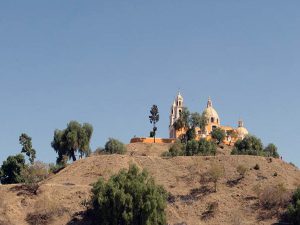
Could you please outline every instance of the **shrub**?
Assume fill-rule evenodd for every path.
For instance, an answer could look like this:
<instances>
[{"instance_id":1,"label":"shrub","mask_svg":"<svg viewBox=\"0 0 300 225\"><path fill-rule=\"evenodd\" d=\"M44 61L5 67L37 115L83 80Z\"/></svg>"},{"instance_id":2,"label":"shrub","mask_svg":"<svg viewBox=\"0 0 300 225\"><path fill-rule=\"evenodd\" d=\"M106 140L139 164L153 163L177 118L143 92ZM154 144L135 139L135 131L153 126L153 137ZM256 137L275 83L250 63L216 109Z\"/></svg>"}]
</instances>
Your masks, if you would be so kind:
<instances>
[{"instance_id":1,"label":"shrub","mask_svg":"<svg viewBox=\"0 0 300 225\"><path fill-rule=\"evenodd\" d=\"M279 207L282 207L286 205L288 201L288 195L286 187L281 183L273 186L268 186L266 187L257 194L259 194L258 196L260 204L263 208L268 209L275 209Z\"/></svg>"},{"instance_id":2,"label":"shrub","mask_svg":"<svg viewBox=\"0 0 300 225\"><path fill-rule=\"evenodd\" d=\"M295 225L296 225L300 224L300 188L298 188L293 195L291 204L289 206L287 212L288 221Z\"/></svg>"},{"instance_id":3,"label":"shrub","mask_svg":"<svg viewBox=\"0 0 300 225\"><path fill-rule=\"evenodd\" d=\"M149 177L147 171L140 172L136 165L131 165L128 171L122 170L116 175L113 176L105 183L101 177L96 184L94 184L92 191L93 195L92 199L95 212L96 215L101 224L110 225L115 225L119 224L128 225L166 225L166 217L165 210L167 197L167 193L161 186L157 186L152 178Z\"/></svg>"},{"instance_id":4,"label":"shrub","mask_svg":"<svg viewBox=\"0 0 300 225\"><path fill-rule=\"evenodd\" d=\"M253 167L255 170L259 170L260 168L259 164L257 164Z\"/></svg>"},{"instance_id":5,"label":"shrub","mask_svg":"<svg viewBox=\"0 0 300 225\"><path fill-rule=\"evenodd\" d=\"M59 217L63 215L67 210L51 198L50 197L45 195L43 197L36 201L35 206L34 204L35 211L27 214L26 219L27 222L31 225L38 225L42 224L44 225L51 224L53 221L55 217Z\"/></svg>"},{"instance_id":6,"label":"shrub","mask_svg":"<svg viewBox=\"0 0 300 225\"><path fill-rule=\"evenodd\" d=\"M190 140L189 142L188 140L185 151L185 155L190 156L197 154L198 150L199 144L196 140Z\"/></svg>"},{"instance_id":7,"label":"shrub","mask_svg":"<svg viewBox=\"0 0 300 225\"><path fill-rule=\"evenodd\" d=\"M235 144L231 154L238 155L255 155L264 156L265 154L263 150L263 145L260 139L254 136L250 135L248 135L242 140L238 140Z\"/></svg>"},{"instance_id":8,"label":"shrub","mask_svg":"<svg viewBox=\"0 0 300 225\"><path fill-rule=\"evenodd\" d=\"M181 156L185 154L185 145L182 143L178 141L176 142L170 147L169 152L171 156Z\"/></svg>"},{"instance_id":9,"label":"shrub","mask_svg":"<svg viewBox=\"0 0 300 225\"><path fill-rule=\"evenodd\" d=\"M197 155L215 155L216 153L216 149L217 147L215 143L207 140L205 138L201 138L199 141L198 146L198 150Z\"/></svg>"},{"instance_id":10,"label":"shrub","mask_svg":"<svg viewBox=\"0 0 300 225\"><path fill-rule=\"evenodd\" d=\"M222 178L224 175L224 167L220 165L214 163L213 165L212 163L210 170L209 168L208 174L211 180L214 184L214 191L217 192L217 183L221 177Z\"/></svg>"},{"instance_id":11,"label":"shrub","mask_svg":"<svg viewBox=\"0 0 300 225\"><path fill-rule=\"evenodd\" d=\"M51 173L55 174L59 172L67 166L67 164L59 163L60 164L55 164L51 163L50 165L49 163L49 173Z\"/></svg>"},{"instance_id":12,"label":"shrub","mask_svg":"<svg viewBox=\"0 0 300 225\"><path fill-rule=\"evenodd\" d=\"M125 154L126 152L126 147L123 143L118 140L113 138L108 138L110 139L106 142L104 151L107 153L112 154Z\"/></svg>"},{"instance_id":13,"label":"shrub","mask_svg":"<svg viewBox=\"0 0 300 225\"><path fill-rule=\"evenodd\" d=\"M239 165L237 168L237 172L239 173L242 178L244 178L248 170L248 168L242 165Z\"/></svg>"}]
</instances>

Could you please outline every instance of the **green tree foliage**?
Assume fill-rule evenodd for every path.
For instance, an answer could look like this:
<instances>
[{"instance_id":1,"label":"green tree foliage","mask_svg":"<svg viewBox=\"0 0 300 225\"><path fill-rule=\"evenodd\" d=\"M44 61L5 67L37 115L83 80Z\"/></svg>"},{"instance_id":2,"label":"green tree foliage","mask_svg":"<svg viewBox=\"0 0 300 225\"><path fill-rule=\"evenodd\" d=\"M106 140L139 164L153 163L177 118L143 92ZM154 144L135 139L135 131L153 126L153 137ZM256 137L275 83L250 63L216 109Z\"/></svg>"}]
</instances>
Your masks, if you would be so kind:
<instances>
[{"instance_id":1,"label":"green tree foliage","mask_svg":"<svg viewBox=\"0 0 300 225\"><path fill-rule=\"evenodd\" d=\"M19 142L22 146L22 148L21 153L25 153L29 158L30 163L33 164L36 157L36 152L34 148L33 150L31 139L32 141L31 137L26 134L27 133L22 133L19 138Z\"/></svg>"},{"instance_id":2,"label":"green tree foliage","mask_svg":"<svg viewBox=\"0 0 300 225\"><path fill-rule=\"evenodd\" d=\"M196 137L196 133L195 128L191 127L193 128L189 128L186 133L185 136L186 141L194 140Z\"/></svg>"},{"instance_id":3,"label":"green tree foliage","mask_svg":"<svg viewBox=\"0 0 300 225\"><path fill-rule=\"evenodd\" d=\"M215 143L211 141L206 140L205 138L201 138L199 141L199 143L197 155L215 155L216 153L217 147Z\"/></svg>"},{"instance_id":4,"label":"green tree foliage","mask_svg":"<svg viewBox=\"0 0 300 225\"><path fill-rule=\"evenodd\" d=\"M98 181L93 187L92 191L93 195L92 199L95 212L98 218L97 220L97 224L106 225L166 225L166 216L165 212L167 195L163 187L157 186L152 178L151 179L146 171L140 172L136 165L131 165L128 171L122 170L116 175L112 176L106 184L102 177Z\"/></svg>"},{"instance_id":5,"label":"green tree foliage","mask_svg":"<svg viewBox=\"0 0 300 225\"><path fill-rule=\"evenodd\" d=\"M300 186L295 192L293 195L291 204L289 206L287 212L288 221L292 223L294 225L299 225L300 223Z\"/></svg>"},{"instance_id":6,"label":"green tree foliage","mask_svg":"<svg viewBox=\"0 0 300 225\"><path fill-rule=\"evenodd\" d=\"M150 132L150 136L154 138L154 144L155 142L156 133L157 129L156 124L159 120L159 113L157 105L153 105L150 111L150 117L149 115L150 123L153 124L153 130L151 134Z\"/></svg>"},{"instance_id":7,"label":"green tree foliage","mask_svg":"<svg viewBox=\"0 0 300 225\"><path fill-rule=\"evenodd\" d=\"M198 154L198 151L199 145L198 141L194 140L190 140L189 142L188 140L185 150L185 154L186 156L190 156Z\"/></svg>"},{"instance_id":8,"label":"green tree foliage","mask_svg":"<svg viewBox=\"0 0 300 225\"><path fill-rule=\"evenodd\" d=\"M202 131L205 130L206 125L208 120L205 112L203 112L201 116L199 113L195 112L196 113L191 113L190 115L189 124L190 122L190 127L199 127Z\"/></svg>"},{"instance_id":9,"label":"green tree foliage","mask_svg":"<svg viewBox=\"0 0 300 225\"><path fill-rule=\"evenodd\" d=\"M90 141L93 131L92 125L85 123L82 125L76 121L71 121L67 126L67 128L63 130L55 130L54 135L53 141L52 141L51 145L58 154L57 163L66 163L65 160L66 156L76 162L75 152L79 152L81 157L83 156L87 156L91 153L90 146Z\"/></svg>"},{"instance_id":10,"label":"green tree foliage","mask_svg":"<svg viewBox=\"0 0 300 225\"><path fill-rule=\"evenodd\" d=\"M250 135L248 135L242 140L238 140L235 144L233 150L231 154L238 155L255 155L264 156L263 145L260 139L254 136Z\"/></svg>"},{"instance_id":11,"label":"green tree foliage","mask_svg":"<svg viewBox=\"0 0 300 225\"><path fill-rule=\"evenodd\" d=\"M267 156L277 158L279 158L279 155L277 151L277 147L272 143L268 144L265 148L264 151L266 155Z\"/></svg>"},{"instance_id":12,"label":"green tree foliage","mask_svg":"<svg viewBox=\"0 0 300 225\"><path fill-rule=\"evenodd\" d=\"M23 182L23 179L21 175L22 170L25 168L25 159L23 155L22 154L18 154L14 156L9 156L3 163L0 170L0 180L2 184L10 184Z\"/></svg>"},{"instance_id":13,"label":"green tree foliage","mask_svg":"<svg viewBox=\"0 0 300 225\"><path fill-rule=\"evenodd\" d=\"M204 138L203 138L198 141L194 140L187 141L187 144L183 144L183 143L179 141L175 143L170 147L169 151L164 153L163 156L173 156L171 157L177 156L181 156L186 155L184 156L201 155L215 155L217 146L214 142L208 141Z\"/></svg>"},{"instance_id":14,"label":"green tree foliage","mask_svg":"<svg viewBox=\"0 0 300 225\"><path fill-rule=\"evenodd\" d=\"M217 144L219 144L223 141L226 136L226 134L224 130L220 128L215 128L211 133L211 137L217 141Z\"/></svg>"},{"instance_id":15,"label":"green tree foliage","mask_svg":"<svg viewBox=\"0 0 300 225\"><path fill-rule=\"evenodd\" d=\"M177 130L179 130L183 128L188 128L189 126L189 122L190 114L189 110L185 107L183 107L182 112L181 112L179 117L174 123L174 128Z\"/></svg>"},{"instance_id":16,"label":"green tree foliage","mask_svg":"<svg viewBox=\"0 0 300 225\"><path fill-rule=\"evenodd\" d=\"M110 139L106 142L104 150L106 153L113 154L125 154L126 152L126 147L123 143L118 140L113 138L108 138Z\"/></svg>"}]
</instances>

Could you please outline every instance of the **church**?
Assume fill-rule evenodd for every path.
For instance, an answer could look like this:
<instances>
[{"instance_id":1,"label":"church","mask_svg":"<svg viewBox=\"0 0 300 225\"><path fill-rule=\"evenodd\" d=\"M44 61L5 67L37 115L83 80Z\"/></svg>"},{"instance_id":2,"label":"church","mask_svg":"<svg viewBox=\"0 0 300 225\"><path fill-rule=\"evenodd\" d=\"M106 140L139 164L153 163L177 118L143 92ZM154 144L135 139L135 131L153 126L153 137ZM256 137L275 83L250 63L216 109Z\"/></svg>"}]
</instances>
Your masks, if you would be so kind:
<instances>
[{"instance_id":1,"label":"church","mask_svg":"<svg viewBox=\"0 0 300 225\"><path fill-rule=\"evenodd\" d=\"M204 138L211 139L211 132L216 128L220 128L224 130L226 134L226 137L223 142L226 144L231 145L235 143L238 139L242 139L248 134L248 130L245 128L242 120L239 119L237 129L229 126L225 126L221 125L221 121L219 116L216 110L214 109L212 101L209 97L208 99L206 107L203 112L207 118L207 125L205 126L205 130L202 130L198 127L195 128L196 134L196 139ZM174 124L180 117L180 115L184 108L184 100L181 94L178 93L171 107L170 113L169 136L170 139L177 139L182 137L186 132L188 128L184 128L177 130L175 129Z\"/></svg>"}]
</instances>

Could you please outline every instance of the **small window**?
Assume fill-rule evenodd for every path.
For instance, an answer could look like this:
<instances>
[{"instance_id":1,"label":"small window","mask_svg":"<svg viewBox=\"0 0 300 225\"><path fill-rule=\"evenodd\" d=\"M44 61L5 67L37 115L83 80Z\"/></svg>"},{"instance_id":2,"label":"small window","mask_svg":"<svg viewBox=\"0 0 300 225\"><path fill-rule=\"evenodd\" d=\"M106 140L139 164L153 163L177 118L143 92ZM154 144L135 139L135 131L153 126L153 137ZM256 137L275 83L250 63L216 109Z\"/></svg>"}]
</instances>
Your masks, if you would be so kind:
<instances>
[{"instance_id":1,"label":"small window","mask_svg":"<svg viewBox=\"0 0 300 225\"><path fill-rule=\"evenodd\" d=\"M219 123L219 119L217 119L217 123Z\"/></svg>"},{"instance_id":2,"label":"small window","mask_svg":"<svg viewBox=\"0 0 300 225\"><path fill-rule=\"evenodd\" d=\"M216 126L212 126L212 130L216 129L218 127Z\"/></svg>"},{"instance_id":3,"label":"small window","mask_svg":"<svg viewBox=\"0 0 300 225\"><path fill-rule=\"evenodd\" d=\"M211 117L211 123L214 123L214 119L215 118Z\"/></svg>"}]
</instances>

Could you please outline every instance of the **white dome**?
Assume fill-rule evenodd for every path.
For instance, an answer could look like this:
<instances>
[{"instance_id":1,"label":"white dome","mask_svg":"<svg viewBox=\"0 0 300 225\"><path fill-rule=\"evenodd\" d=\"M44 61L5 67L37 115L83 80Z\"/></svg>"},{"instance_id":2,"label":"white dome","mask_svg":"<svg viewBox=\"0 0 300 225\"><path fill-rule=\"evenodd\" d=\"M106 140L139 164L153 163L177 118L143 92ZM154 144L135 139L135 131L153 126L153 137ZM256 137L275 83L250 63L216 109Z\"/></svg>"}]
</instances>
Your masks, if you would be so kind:
<instances>
[{"instance_id":1,"label":"white dome","mask_svg":"<svg viewBox=\"0 0 300 225\"><path fill-rule=\"evenodd\" d=\"M205 109L204 112L209 119L213 117L214 119L220 121L219 116L215 109L213 107L209 107Z\"/></svg>"},{"instance_id":2,"label":"white dome","mask_svg":"<svg viewBox=\"0 0 300 225\"><path fill-rule=\"evenodd\" d=\"M220 119L218 114L216 110L213 108L211 98L210 100L210 96L207 103L207 107L204 111L204 112L206 115L206 116L209 120L209 122L212 122L220 124Z\"/></svg>"},{"instance_id":3,"label":"white dome","mask_svg":"<svg viewBox=\"0 0 300 225\"><path fill-rule=\"evenodd\" d=\"M244 127L238 127L236 130L239 137L244 137L249 134L248 130Z\"/></svg>"}]
</instances>

